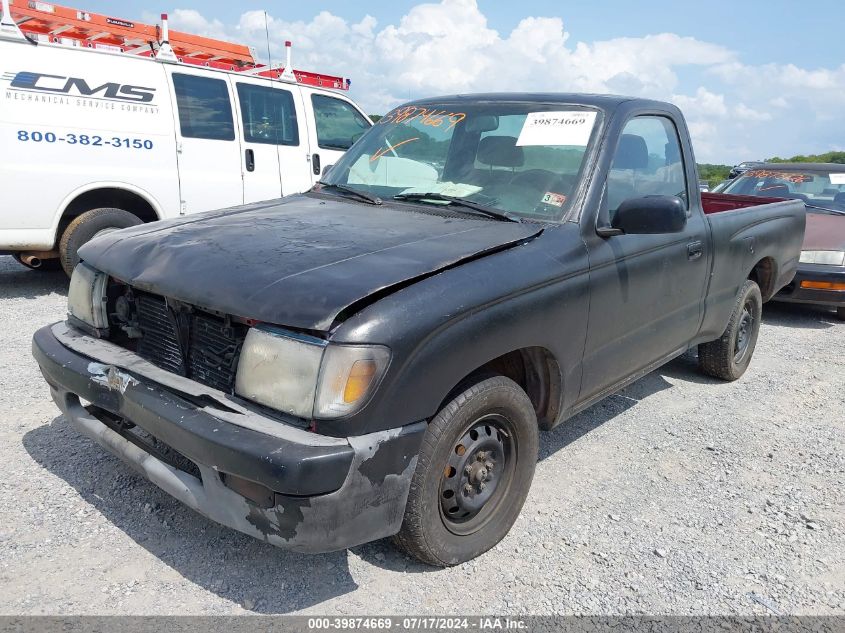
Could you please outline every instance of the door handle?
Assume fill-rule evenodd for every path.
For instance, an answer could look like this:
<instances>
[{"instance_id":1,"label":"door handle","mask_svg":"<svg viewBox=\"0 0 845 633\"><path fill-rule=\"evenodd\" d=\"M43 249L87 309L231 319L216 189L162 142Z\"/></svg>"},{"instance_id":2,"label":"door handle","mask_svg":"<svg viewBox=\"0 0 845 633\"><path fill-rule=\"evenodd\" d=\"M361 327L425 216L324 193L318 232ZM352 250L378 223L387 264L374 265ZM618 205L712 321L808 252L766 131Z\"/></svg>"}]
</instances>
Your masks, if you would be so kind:
<instances>
[{"instance_id":1,"label":"door handle","mask_svg":"<svg viewBox=\"0 0 845 633\"><path fill-rule=\"evenodd\" d=\"M313 174L316 175L321 175L321 163L319 154L314 153L316 154L312 154L312 161L311 159L312 164Z\"/></svg>"},{"instance_id":2,"label":"door handle","mask_svg":"<svg viewBox=\"0 0 845 633\"><path fill-rule=\"evenodd\" d=\"M703 252L703 243L700 241L695 241L687 244L688 260L696 260L702 256Z\"/></svg>"},{"instance_id":3,"label":"door handle","mask_svg":"<svg viewBox=\"0 0 845 633\"><path fill-rule=\"evenodd\" d=\"M255 160L254 151L251 149L245 149L245 164L247 172L253 172L255 168Z\"/></svg>"}]
</instances>

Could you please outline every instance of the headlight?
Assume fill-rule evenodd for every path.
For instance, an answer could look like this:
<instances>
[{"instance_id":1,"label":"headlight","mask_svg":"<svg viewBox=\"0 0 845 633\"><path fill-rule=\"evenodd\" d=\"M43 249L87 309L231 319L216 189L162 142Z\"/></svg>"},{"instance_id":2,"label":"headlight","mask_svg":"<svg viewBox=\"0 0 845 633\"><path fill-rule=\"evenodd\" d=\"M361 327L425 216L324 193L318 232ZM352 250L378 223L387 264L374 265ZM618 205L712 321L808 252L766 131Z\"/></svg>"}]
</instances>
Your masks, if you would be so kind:
<instances>
[{"instance_id":1,"label":"headlight","mask_svg":"<svg viewBox=\"0 0 845 633\"><path fill-rule=\"evenodd\" d=\"M68 309L69 315L98 330L108 329L108 324L106 298L106 289L109 275L98 271L83 263L79 263L75 268L70 283L68 293Z\"/></svg>"},{"instance_id":2,"label":"headlight","mask_svg":"<svg viewBox=\"0 0 845 633\"><path fill-rule=\"evenodd\" d=\"M814 251L802 251L799 260L802 263L841 266L845 265L845 251L820 250Z\"/></svg>"},{"instance_id":3,"label":"headlight","mask_svg":"<svg viewBox=\"0 0 845 633\"><path fill-rule=\"evenodd\" d=\"M380 346L352 346L328 344L322 340L285 331L255 327L248 332L241 352L236 379L235 392L242 396L269 407L304 418L335 418L350 414L363 406L386 369L389 359L389 350Z\"/></svg>"}]
</instances>

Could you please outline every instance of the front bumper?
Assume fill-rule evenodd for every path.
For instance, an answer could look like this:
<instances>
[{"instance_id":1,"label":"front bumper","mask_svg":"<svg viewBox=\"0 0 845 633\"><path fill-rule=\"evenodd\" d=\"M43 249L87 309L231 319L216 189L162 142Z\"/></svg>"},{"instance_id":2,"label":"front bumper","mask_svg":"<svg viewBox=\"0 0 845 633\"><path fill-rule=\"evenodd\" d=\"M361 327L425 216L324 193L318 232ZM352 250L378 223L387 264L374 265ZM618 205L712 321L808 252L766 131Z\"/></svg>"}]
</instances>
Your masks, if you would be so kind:
<instances>
[{"instance_id":1,"label":"front bumper","mask_svg":"<svg viewBox=\"0 0 845 633\"><path fill-rule=\"evenodd\" d=\"M213 520L277 546L303 552L335 551L394 534L399 531L425 422L362 436L337 438L318 435L251 411L221 392L157 368L136 355L112 344L83 335L62 322L40 329L33 338L33 353L51 390L52 396L67 419L81 432L132 466L150 481L191 508ZM235 491L233 481L246 483L250 499ZM139 441L138 430L153 442ZM254 489L268 493L255 495Z\"/></svg>"},{"instance_id":2,"label":"front bumper","mask_svg":"<svg viewBox=\"0 0 845 633\"><path fill-rule=\"evenodd\" d=\"M811 264L800 264L792 282L786 286L773 297L775 301L810 304L833 306L845 306L845 290L826 290L802 288L801 281L808 281L845 283L845 267Z\"/></svg>"}]
</instances>

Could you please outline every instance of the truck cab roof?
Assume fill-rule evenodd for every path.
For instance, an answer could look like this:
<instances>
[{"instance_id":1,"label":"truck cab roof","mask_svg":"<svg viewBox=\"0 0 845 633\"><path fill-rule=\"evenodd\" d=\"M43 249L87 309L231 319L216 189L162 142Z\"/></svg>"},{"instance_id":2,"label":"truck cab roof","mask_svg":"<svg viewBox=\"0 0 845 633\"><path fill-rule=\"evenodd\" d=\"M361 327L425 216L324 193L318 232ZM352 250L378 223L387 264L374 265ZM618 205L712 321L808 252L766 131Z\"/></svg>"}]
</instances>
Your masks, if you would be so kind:
<instances>
[{"instance_id":1,"label":"truck cab roof","mask_svg":"<svg viewBox=\"0 0 845 633\"><path fill-rule=\"evenodd\" d=\"M508 92L501 93L455 94L426 98L412 101L405 105L420 105L435 104L445 102L469 102L473 103L492 102L549 103L564 103L581 105L595 108L606 111L613 111L623 104L634 101L643 107L664 110L675 107L665 102L628 96L618 95L583 93L529 92Z\"/></svg>"}]
</instances>

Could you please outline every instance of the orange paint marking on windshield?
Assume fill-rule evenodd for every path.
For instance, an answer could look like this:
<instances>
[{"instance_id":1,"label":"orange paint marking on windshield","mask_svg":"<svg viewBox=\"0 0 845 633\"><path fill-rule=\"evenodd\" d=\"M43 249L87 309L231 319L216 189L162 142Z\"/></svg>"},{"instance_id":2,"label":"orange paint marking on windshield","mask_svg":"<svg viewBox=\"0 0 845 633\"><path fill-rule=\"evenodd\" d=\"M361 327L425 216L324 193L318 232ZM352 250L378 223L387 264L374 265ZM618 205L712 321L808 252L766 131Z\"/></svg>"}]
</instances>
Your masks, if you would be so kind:
<instances>
[{"instance_id":1,"label":"orange paint marking on windshield","mask_svg":"<svg viewBox=\"0 0 845 633\"><path fill-rule=\"evenodd\" d=\"M445 110L438 111L435 109L428 110L425 108L417 106L405 106L390 112L379 120L378 124L395 123L404 123L413 121L418 119L421 124L430 127L440 127L447 119L450 124L445 129L450 129L465 119L467 115L462 112L449 112Z\"/></svg>"},{"instance_id":2,"label":"orange paint marking on windshield","mask_svg":"<svg viewBox=\"0 0 845 633\"><path fill-rule=\"evenodd\" d=\"M370 158L370 162L373 162L384 156L387 152L392 151L396 148L407 143L414 141L419 140L419 137L415 137L413 138L407 139L395 145L391 145L386 140L385 143L389 146L379 150L373 154Z\"/></svg>"},{"instance_id":3,"label":"orange paint marking on windshield","mask_svg":"<svg viewBox=\"0 0 845 633\"><path fill-rule=\"evenodd\" d=\"M797 172L788 172L776 170L755 170L747 172L743 176L751 178L773 178L771 179L786 181L798 184L800 183L813 181L813 176L805 173Z\"/></svg>"}]
</instances>

